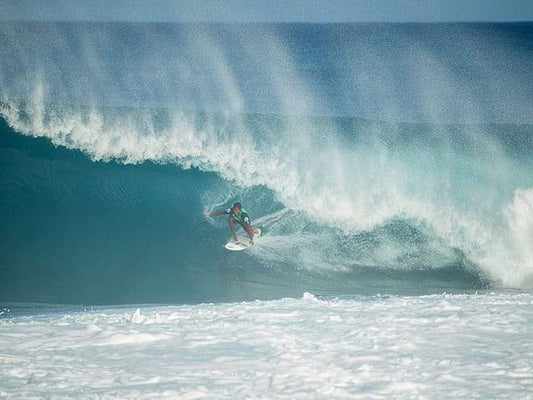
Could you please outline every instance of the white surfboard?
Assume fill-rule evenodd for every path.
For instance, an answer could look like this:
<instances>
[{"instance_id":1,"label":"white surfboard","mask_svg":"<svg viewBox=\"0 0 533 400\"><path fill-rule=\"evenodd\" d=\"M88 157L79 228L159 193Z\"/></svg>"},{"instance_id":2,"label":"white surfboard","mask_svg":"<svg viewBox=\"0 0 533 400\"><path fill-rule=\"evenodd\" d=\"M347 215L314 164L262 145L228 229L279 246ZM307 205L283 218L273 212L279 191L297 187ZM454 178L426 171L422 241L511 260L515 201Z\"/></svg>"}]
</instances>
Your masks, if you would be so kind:
<instances>
[{"instance_id":1,"label":"white surfboard","mask_svg":"<svg viewBox=\"0 0 533 400\"><path fill-rule=\"evenodd\" d=\"M236 243L231 237L224 247L228 250L233 251L239 251L244 250L252 246L252 244L250 244L250 240L247 234L244 232L238 235L238 240ZM261 229L255 228L260 232L255 234L254 235L254 244L261 236Z\"/></svg>"}]
</instances>

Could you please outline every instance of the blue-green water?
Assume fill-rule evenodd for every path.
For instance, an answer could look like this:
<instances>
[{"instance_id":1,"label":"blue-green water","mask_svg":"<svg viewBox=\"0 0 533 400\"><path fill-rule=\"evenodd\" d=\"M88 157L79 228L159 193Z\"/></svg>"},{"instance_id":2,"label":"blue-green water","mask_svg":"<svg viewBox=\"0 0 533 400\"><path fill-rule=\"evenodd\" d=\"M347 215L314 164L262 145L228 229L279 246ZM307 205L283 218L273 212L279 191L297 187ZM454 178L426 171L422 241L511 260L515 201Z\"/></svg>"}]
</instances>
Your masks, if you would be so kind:
<instances>
[{"instance_id":1,"label":"blue-green water","mask_svg":"<svg viewBox=\"0 0 533 400\"><path fill-rule=\"evenodd\" d=\"M157 24L5 23L0 28L0 302L97 304L213 302L298 296L304 291L325 295L392 293L411 294L473 291L496 287L526 289L533 287L533 235L533 24L188 25ZM229 236L227 221L206 219L205 213L240 201L268 233L251 252L229 253L222 246Z\"/></svg>"}]
</instances>

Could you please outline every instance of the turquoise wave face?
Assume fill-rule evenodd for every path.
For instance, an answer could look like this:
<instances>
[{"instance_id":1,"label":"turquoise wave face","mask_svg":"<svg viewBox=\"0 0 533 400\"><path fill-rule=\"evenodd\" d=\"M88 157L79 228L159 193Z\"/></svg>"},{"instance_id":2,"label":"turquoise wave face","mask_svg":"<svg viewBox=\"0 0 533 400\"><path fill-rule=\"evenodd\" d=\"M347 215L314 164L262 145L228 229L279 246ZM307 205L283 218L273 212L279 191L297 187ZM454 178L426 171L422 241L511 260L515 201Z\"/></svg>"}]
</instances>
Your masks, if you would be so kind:
<instances>
[{"instance_id":1,"label":"turquoise wave face","mask_svg":"<svg viewBox=\"0 0 533 400\"><path fill-rule=\"evenodd\" d=\"M195 302L300 296L303 290L319 294L421 293L473 290L493 286L528 288L532 286L533 177L532 100L527 85L531 81L530 24L490 25L288 25L212 26L149 24L7 24L0 27L0 84L1 145L0 200L0 301L33 301L63 303ZM229 254L221 247L230 235L226 221L206 218L204 214L230 205L240 200L267 234L260 244L247 253Z\"/></svg>"},{"instance_id":2,"label":"turquoise wave face","mask_svg":"<svg viewBox=\"0 0 533 400\"><path fill-rule=\"evenodd\" d=\"M133 165L112 161L92 161L81 152L53 146L48 140L20 136L3 123L1 139L2 167L0 186L3 194L0 210L2 269L2 301L99 304L191 302L221 301L292 296L309 289L328 295L390 293L412 294L477 290L501 283L489 270L468 257L469 246L454 246L444 237L438 235L430 220L417 220L406 215L396 215L368 229L356 230L349 221L335 218L337 211L350 218L350 210L331 203L334 213L328 207L317 217L282 202L273 190L265 186L240 186L223 179L217 174L194 168L185 170L175 165L149 162ZM204 213L227 206L238 200L247 205L257 225L263 227L267 233L259 245L250 252L236 254L226 251L222 246L229 237L228 221L206 219ZM454 166L447 166L446 175L450 174Z\"/></svg>"}]
</instances>

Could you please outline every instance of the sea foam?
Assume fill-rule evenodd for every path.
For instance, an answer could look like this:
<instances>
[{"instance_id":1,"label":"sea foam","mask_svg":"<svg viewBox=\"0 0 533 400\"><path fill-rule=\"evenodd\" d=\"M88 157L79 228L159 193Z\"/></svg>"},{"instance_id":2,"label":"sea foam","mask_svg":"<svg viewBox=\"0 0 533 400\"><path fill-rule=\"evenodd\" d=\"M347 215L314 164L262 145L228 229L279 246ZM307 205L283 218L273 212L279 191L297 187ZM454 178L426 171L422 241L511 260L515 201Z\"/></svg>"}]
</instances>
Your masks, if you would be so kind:
<instances>
[{"instance_id":1,"label":"sea foam","mask_svg":"<svg viewBox=\"0 0 533 400\"><path fill-rule=\"evenodd\" d=\"M0 355L0 392L3 396L21 398L36 396L41 397L204 398L247 398L252 397L304 399L313 398L455 398L459 397L528 398L533 382L533 354L528 335L533 323L531 308L533 297L529 294L438 295L415 297L380 296L337 299L323 299L306 292L301 299L187 306L148 306L38 315L0 320L0 339L5 344Z\"/></svg>"}]
</instances>

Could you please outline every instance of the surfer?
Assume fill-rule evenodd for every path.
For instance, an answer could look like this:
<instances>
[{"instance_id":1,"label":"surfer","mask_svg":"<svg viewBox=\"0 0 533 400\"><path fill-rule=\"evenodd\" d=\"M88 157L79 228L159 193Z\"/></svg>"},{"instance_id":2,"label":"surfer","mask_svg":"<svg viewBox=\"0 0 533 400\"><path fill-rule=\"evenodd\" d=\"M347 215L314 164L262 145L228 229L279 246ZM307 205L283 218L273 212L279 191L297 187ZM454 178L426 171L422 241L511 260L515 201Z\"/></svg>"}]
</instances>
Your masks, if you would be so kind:
<instances>
[{"instance_id":1,"label":"surfer","mask_svg":"<svg viewBox=\"0 0 533 400\"><path fill-rule=\"evenodd\" d=\"M253 240L254 234L258 234L258 230L254 229L251 223L250 218L246 210L242 206L240 202L236 202L232 208L216 211L208 215L213 218L222 215L229 215L229 227L233 234L234 241L238 243L238 239L235 227L235 222L241 225L241 226L246 232L250 238L250 243L253 244Z\"/></svg>"}]
</instances>

